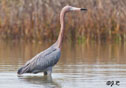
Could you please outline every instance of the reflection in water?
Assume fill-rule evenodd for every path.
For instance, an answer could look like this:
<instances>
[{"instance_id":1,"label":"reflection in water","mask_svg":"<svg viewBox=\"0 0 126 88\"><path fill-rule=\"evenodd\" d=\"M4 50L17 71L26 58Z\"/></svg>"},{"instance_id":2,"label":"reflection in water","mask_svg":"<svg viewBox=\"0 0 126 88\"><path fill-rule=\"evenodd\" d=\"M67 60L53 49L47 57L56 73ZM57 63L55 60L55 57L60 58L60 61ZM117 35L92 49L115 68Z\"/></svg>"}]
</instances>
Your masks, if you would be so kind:
<instances>
[{"instance_id":1,"label":"reflection in water","mask_svg":"<svg viewBox=\"0 0 126 88\"><path fill-rule=\"evenodd\" d=\"M98 44L93 42L88 44L86 43L81 44L77 43L73 44L69 42L65 42L63 43L62 52L60 60L56 66L54 67L52 75L53 79L52 80L46 77L43 77L40 72L40 74L31 75L27 75L27 74L21 77L17 77L16 73L18 68L20 67L27 61L35 55L45 49L49 47L52 43L47 42L39 43L30 43L23 41L1 41L0 39L0 88L51 88L92 88L97 85L97 88L104 88L111 87L106 85L106 81L110 81L112 80L116 81L120 81L120 88L125 88L126 84L126 43L123 44L119 43L111 43L113 44L108 43Z\"/></svg>"},{"instance_id":2,"label":"reflection in water","mask_svg":"<svg viewBox=\"0 0 126 88\"><path fill-rule=\"evenodd\" d=\"M33 75L35 76L21 76L17 77L22 81L24 82L24 81L28 83L33 84L39 85L44 88L61 88L61 87L57 82L53 81L52 76L37 76Z\"/></svg>"}]
</instances>

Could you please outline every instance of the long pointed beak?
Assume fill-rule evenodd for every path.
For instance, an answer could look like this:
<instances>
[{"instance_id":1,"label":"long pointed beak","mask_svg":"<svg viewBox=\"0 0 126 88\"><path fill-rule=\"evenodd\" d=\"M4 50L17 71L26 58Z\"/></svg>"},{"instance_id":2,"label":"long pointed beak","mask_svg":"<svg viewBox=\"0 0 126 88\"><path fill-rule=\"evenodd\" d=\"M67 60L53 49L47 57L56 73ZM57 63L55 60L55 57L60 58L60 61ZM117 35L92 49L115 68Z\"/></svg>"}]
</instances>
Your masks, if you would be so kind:
<instances>
[{"instance_id":1,"label":"long pointed beak","mask_svg":"<svg viewBox=\"0 0 126 88\"><path fill-rule=\"evenodd\" d=\"M87 9L86 8L82 8L79 10L83 11L87 11Z\"/></svg>"},{"instance_id":2,"label":"long pointed beak","mask_svg":"<svg viewBox=\"0 0 126 88\"><path fill-rule=\"evenodd\" d=\"M81 8L73 7L69 10L74 11L87 11L87 9L85 8Z\"/></svg>"}]
</instances>

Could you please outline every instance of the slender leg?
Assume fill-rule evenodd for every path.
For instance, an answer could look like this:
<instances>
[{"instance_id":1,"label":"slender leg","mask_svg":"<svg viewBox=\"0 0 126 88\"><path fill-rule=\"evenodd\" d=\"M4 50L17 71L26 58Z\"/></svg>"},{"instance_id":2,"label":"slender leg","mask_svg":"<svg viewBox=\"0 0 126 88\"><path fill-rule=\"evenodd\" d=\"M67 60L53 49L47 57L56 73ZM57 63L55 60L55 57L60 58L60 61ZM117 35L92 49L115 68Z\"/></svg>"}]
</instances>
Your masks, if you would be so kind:
<instances>
[{"instance_id":1,"label":"slender leg","mask_svg":"<svg viewBox=\"0 0 126 88\"><path fill-rule=\"evenodd\" d=\"M49 69L47 72L48 77L49 76L50 76L52 72L52 70L50 71Z\"/></svg>"},{"instance_id":2,"label":"slender leg","mask_svg":"<svg viewBox=\"0 0 126 88\"><path fill-rule=\"evenodd\" d=\"M52 72L52 67L49 67L44 73L45 77L46 75L49 76L50 76Z\"/></svg>"},{"instance_id":3,"label":"slender leg","mask_svg":"<svg viewBox=\"0 0 126 88\"><path fill-rule=\"evenodd\" d=\"M47 72L44 72L44 75L47 75Z\"/></svg>"},{"instance_id":4,"label":"slender leg","mask_svg":"<svg viewBox=\"0 0 126 88\"><path fill-rule=\"evenodd\" d=\"M47 75L50 76L52 72L52 67L49 67L47 71Z\"/></svg>"}]
</instances>

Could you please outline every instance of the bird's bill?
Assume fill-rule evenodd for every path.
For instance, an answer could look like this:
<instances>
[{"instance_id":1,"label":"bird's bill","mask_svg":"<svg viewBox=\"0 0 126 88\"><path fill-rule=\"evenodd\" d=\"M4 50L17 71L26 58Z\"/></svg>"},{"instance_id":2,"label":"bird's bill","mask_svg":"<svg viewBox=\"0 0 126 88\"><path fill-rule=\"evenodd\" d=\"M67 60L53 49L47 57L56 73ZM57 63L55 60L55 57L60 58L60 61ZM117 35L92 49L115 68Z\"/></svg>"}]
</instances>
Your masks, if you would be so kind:
<instances>
[{"instance_id":1,"label":"bird's bill","mask_svg":"<svg viewBox=\"0 0 126 88\"><path fill-rule=\"evenodd\" d=\"M74 11L87 11L87 9L86 8L82 8L72 7L71 10Z\"/></svg>"},{"instance_id":2,"label":"bird's bill","mask_svg":"<svg viewBox=\"0 0 126 88\"><path fill-rule=\"evenodd\" d=\"M79 10L83 11L87 11L87 9L86 8L82 8Z\"/></svg>"}]
</instances>

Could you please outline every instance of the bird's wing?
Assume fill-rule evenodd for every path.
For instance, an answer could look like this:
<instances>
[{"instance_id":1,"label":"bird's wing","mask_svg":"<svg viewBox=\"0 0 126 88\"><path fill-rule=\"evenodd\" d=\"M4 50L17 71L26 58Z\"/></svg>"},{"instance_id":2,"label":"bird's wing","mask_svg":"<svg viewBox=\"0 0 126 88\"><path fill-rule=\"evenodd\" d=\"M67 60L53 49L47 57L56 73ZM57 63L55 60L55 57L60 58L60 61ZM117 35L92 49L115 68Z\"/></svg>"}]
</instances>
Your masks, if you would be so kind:
<instances>
[{"instance_id":1,"label":"bird's wing","mask_svg":"<svg viewBox=\"0 0 126 88\"><path fill-rule=\"evenodd\" d=\"M34 57L30 60L22 67L18 70L18 74L29 73L34 73L38 71L38 72L41 71L42 71L47 68L51 66L54 66L58 61L60 57L61 52L60 54L60 48L57 48L51 47L47 49L42 52L41 52Z\"/></svg>"}]
</instances>

